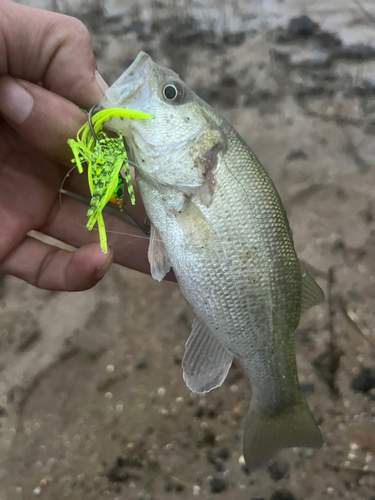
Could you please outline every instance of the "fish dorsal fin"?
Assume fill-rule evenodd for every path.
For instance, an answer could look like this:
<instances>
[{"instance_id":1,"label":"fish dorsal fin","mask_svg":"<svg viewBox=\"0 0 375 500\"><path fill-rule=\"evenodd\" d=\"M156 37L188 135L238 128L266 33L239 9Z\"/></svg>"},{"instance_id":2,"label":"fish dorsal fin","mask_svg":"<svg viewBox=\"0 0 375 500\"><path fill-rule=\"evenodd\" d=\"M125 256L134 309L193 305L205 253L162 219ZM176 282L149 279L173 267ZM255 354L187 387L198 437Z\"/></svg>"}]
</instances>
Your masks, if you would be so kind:
<instances>
[{"instance_id":1,"label":"fish dorsal fin","mask_svg":"<svg viewBox=\"0 0 375 500\"><path fill-rule=\"evenodd\" d=\"M233 357L227 350L223 348L206 326L197 319L195 319L192 326L192 330L187 342L182 364L184 381L190 390L196 393L205 393L221 385L225 379L232 363Z\"/></svg>"},{"instance_id":2,"label":"fish dorsal fin","mask_svg":"<svg viewBox=\"0 0 375 500\"><path fill-rule=\"evenodd\" d=\"M324 300L324 294L322 290L305 268L305 265L300 261L302 280L302 288L301 309L301 313L308 309L318 304Z\"/></svg>"},{"instance_id":3,"label":"fish dorsal fin","mask_svg":"<svg viewBox=\"0 0 375 500\"><path fill-rule=\"evenodd\" d=\"M153 224L151 222L151 227L150 240L148 250L148 258L150 265L151 276L158 281L162 281L165 276L169 271L171 269L171 265L166 251L165 246Z\"/></svg>"}]
</instances>

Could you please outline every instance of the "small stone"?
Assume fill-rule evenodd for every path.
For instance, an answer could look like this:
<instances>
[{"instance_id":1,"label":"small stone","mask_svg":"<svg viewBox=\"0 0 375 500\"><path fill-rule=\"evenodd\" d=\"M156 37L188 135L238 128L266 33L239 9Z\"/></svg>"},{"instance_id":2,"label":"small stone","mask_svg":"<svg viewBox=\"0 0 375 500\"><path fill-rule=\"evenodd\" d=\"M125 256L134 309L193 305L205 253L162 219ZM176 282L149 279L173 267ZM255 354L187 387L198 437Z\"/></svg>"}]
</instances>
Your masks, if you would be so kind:
<instances>
[{"instance_id":1,"label":"small stone","mask_svg":"<svg viewBox=\"0 0 375 500\"><path fill-rule=\"evenodd\" d=\"M107 365L106 368L106 372L110 374L111 373L113 373L115 369L114 365L110 364L111 365Z\"/></svg>"},{"instance_id":2,"label":"small stone","mask_svg":"<svg viewBox=\"0 0 375 500\"><path fill-rule=\"evenodd\" d=\"M371 46L363 44L356 44L353 45L342 47L338 55L342 58L353 61L365 61L374 58L375 54L375 48Z\"/></svg>"},{"instance_id":3,"label":"small stone","mask_svg":"<svg viewBox=\"0 0 375 500\"><path fill-rule=\"evenodd\" d=\"M315 22L311 20L307 15L303 15L296 17L292 18L286 28L282 28L280 27L275 30L273 39L277 43L284 43L294 41L300 39L306 39L311 37L315 35L319 29L319 25Z\"/></svg>"},{"instance_id":4,"label":"small stone","mask_svg":"<svg viewBox=\"0 0 375 500\"><path fill-rule=\"evenodd\" d=\"M315 393L315 388L314 383L310 382L305 382L300 384L300 389L302 394L306 397Z\"/></svg>"},{"instance_id":5,"label":"small stone","mask_svg":"<svg viewBox=\"0 0 375 500\"><path fill-rule=\"evenodd\" d=\"M216 442L216 434L211 430L207 428L205 428L203 434L203 443L210 446L214 446Z\"/></svg>"},{"instance_id":6,"label":"small stone","mask_svg":"<svg viewBox=\"0 0 375 500\"><path fill-rule=\"evenodd\" d=\"M289 491L287 490L278 490L274 492L271 497L270 500L296 500L295 496Z\"/></svg>"},{"instance_id":7,"label":"small stone","mask_svg":"<svg viewBox=\"0 0 375 500\"><path fill-rule=\"evenodd\" d=\"M39 487L37 487L33 490L33 494L37 496L40 495L41 491L41 487L37 486Z\"/></svg>"},{"instance_id":8,"label":"small stone","mask_svg":"<svg viewBox=\"0 0 375 500\"><path fill-rule=\"evenodd\" d=\"M214 464L216 463L216 459L214 451L212 449L208 449L206 453L206 458L209 463Z\"/></svg>"},{"instance_id":9,"label":"small stone","mask_svg":"<svg viewBox=\"0 0 375 500\"><path fill-rule=\"evenodd\" d=\"M161 397L163 397L165 395L166 391L164 387L160 387L157 391L158 395Z\"/></svg>"},{"instance_id":10,"label":"small stone","mask_svg":"<svg viewBox=\"0 0 375 500\"><path fill-rule=\"evenodd\" d=\"M375 388L375 369L373 368L363 367L360 373L351 380L351 387L353 391L357 392L368 393L371 389Z\"/></svg>"},{"instance_id":11,"label":"small stone","mask_svg":"<svg viewBox=\"0 0 375 500\"><path fill-rule=\"evenodd\" d=\"M5 408L1 406L0 407L0 417L4 417L7 416L7 412Z\"/></svg>"},{"instance_id":12,"label":"small stone","mask_svg":"<svg viewBox=\"0 0 375 500\"><path fill-rule=\"evenodd\" d=\"M275 482L279 481L285 477L289 471L289 466L287 462L279 461L275 461L275 462L268 466L268 472L270 476Z\"/></svg>"},{"instance_id":13,"label":"small stone","mask_svg":"<svg viewBox=\"0 0 375 500\"><path fill-rule=\"evenodd\" d=\"M227 482L219 478L215 478L215 477L210 480L210 489L211 493L220 493L226 490L227 488Z\"/></svg>"},{"instance_id":14,"label":"small stone","mask_svg":"<svg viewBox=\"0 0 375 500\"><path fill-rule=\"evenodd\" d=\"M214 465L215 470L218 472L222 472L224 471L224 467L222 463L220 462L216 462Z\"/></svg>"},{"instance_id":15,"label":"small stone","mask_svg":"<svg viewBox=\"0 0 375 500\"><path fill-rule=\"evenodd\" d=\"M316 22L312 21L307 15L300 15L302 16L295 17L290 20L287 30L289 34L294 37L292 38L297 38L301 37L306 38L313 35L317 30L319 26Z\"/></svg>"},{"instance_id":16,"label":"small stone","mask_svg":"<svg viewBox=\"0 0 375 500\"><path fill-rule=\"evenodd\" d=\"M217 453L217 457L220 459L225 461L229 459L230 457L230 453L228 449L229 448L221 448Z\"/></svg>"},{"instance_id":17,"label":"small stone","mask_svg":"<svg viewBox=\"0 0 375 500\"><path fill-rule=\"evenodd\" d=\"M51 476L47 476L43 478L42 478L40 482L41 485L45 485L49 484L53 482L53 478Z\"/></svg>"},{"instance_id":18,"label":"small stone","mask_svg":"<svg viewBox=\"0 0 375 500\"><path fill-rule=\"evenodd\" d=\"M345 250L345 243L340 239L339 239L335 241L332 247L332 250L335 252L337 252Z\"/></svg>"},{"instance_id":19,"label":"small stone","mask_svg":"<svg viewBox=\"0 0 375 500\"><path fill-rule=\"evenodd\" d=\"M136 365L136 369L141 370L147 369L149 365L147 361L148 360L142 359Z\"/></svg>"},{"instance_id":20,"label":"small stone","mask_svg":"<svg viewBox=\"0 0 375 500\"><path fill-rule=\"evenodd\" d=\"M205 412L203 407L199 407L195 413L195 417L200 418L202 418L204 416Z\"/></svg>"},{"instance_id":21,"label":"small stone","mask_svg":"<svg viewBox=\"0 0 375 500\"><path fill-rule=\"evenodd\" d=\"M286 157L286 161L291 162L291 161L300 160L307 160L308 158L307 154L304 151L300 149L295 149L297 150L291 150Z\"/></svg>"},{"instance_id":22,"label":"small stone","mask_svg":"<svg viewBox=\"0 0 375 500\"><path fill-rule=\"evenodd\" d=\"M200 492L201 489L199 485L194 485L193 488L193 495L195 496L199 496Z\"/></svg>"}]
</instances>

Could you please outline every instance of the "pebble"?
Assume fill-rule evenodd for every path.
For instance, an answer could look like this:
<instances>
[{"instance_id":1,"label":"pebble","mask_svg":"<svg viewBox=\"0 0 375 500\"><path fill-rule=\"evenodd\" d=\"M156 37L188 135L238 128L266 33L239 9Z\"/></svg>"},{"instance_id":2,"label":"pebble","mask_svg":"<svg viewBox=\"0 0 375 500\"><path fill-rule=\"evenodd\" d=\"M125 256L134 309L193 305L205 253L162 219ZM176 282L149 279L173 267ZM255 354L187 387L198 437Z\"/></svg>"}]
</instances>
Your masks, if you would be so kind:
<instances>
[{"instance_id":1,"label":"pebble","mask_svg":"<svg viewBox=\"0 0 375 500\"><path fill-rule=\"evenodd\" d=\"M204 416L205 412L203 407L199 407L195 413L195 417L200 418L202 418Z\"/></svg>"},{"instance_id":2,"label":"pebble","mask_svg":"<svg viewBox=\"0 0 375 500\"><path fill-rule=\"evenodd\" d=\"M353 61L365 61L374 58L375 54L375 48L371 46L359 43L358 44L342 47L338 55L342 58Z\"/></svg>"},{"instance_id":3,"label":"pebble","mask_svg":"<svg viewBox=\"0 0 375 500\"><path fill-rule=\"evenodd\" d=\"M194 485L193 488L193 495L195 496L199 496L200 492L201 489L199 485Z\"/></svg>"},{"instance_id":4,"label":"pebble","mask_svg":"<svg viewBox=\"0 0 375 500\"><path fill-rule=\"evenodd\" d=\"M149 365L148 364L147 360L143 359L144 360L140 360L136 365L136 369L140 370L144 370L144 369L148 368Z\"/></svg>"},{"instance_id":5,"label":"pebble","mask_svg":"<svg viewBox=\"0 0 375 500\"><path fill-rule=\"evenodd\" d=\"M220 493L227 489L227 482L222 479L213 477L210 481L210 489L211 493Z\"/></svg>"},{"instance_id":6,"label":"pebble","mask_svg":"<svg viewBox=\"0 0 375 500\"><path fill-rule=\"evenodd\" d=\"M308 155L301 149L294 149L296 150L291 150L286 157L286 161L291 162L291 161L300 160L306 160L308 159Z\"/></svg>"},{"instance_id":7,"label":"pebble","mask_svg":"<svg viewBox=\"0 0 375 500\"><path fill-rule=\"evenodd\" d=\"M217 457L220 459L224 460L224 461L229 459L230 457L230 453L228 448L221 448L217 453Z\"/></svg>"},{"instance_id":8,"label":"pebble","mask_svg":"<svg viewBox=\"0 0 375 500\"><path fill-rule=\"evenodd\" d=\"M276 482L281 480L282 479L288 474L289 470L289 465L287 462L281 461L275 461L275 462L268 466L268 472L271 478Z\"/></svg>"},{"instance_id":9,"label":"pebble","mask_svg":"<svg viewBox=\"0 0 375 500\"><path fill-rule=\"evenodd\" d=\"M351 380L351 387L353 391L358 392L366 393L375 387L375 369L373 368L363 367L359 374Z\"/></svg>"},{"instance_id":10,"label":"pebble","mask_svg":"<svg viewBox=\"0 0 375 500\"><path fill-rule=\"evenodd\" d=\"M286 28L280 28L276 30L275 37L275 42L282 43L289 42L301 39L306 39L311 37L316 34L319 28L318 24L305 15L302 15L297 17L293 17Z\"/></svg>"},{"instance_id":11,"label":"pebble","mask_svg":"<svg viewBox=\"0 0 375 500\"><path fill-rule=\"evenodd\" d=\"M287 490L278 490L274 492L271 497L270 500L296 500L295 496L289 491Z\"/></svg>"},{"instance_id":12,"label":"pebble","mask_svg":"<svg viewBox=\"0 0 375 500\"><path fill-rule=\"evenodd\" d=\"M315 390L315 388L314 383L310 382L305 382L300 384L300 389L303 395L306 397L311 395L314 394Z\"/></svg>"}]
</instances>

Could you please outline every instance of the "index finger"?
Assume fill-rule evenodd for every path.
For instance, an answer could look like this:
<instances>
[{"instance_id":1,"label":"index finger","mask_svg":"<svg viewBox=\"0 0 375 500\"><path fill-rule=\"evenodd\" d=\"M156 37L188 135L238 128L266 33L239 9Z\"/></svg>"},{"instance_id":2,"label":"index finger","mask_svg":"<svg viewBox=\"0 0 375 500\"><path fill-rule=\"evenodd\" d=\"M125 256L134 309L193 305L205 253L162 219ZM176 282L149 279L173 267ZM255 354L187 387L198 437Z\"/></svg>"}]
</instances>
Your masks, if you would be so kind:
<instances>
[{"instance_id":1,"label":"index finger","mask_svg":"<svg viewBox=\"0 0 375 500\"><path fill-rule=\"evenodd\" d=\"M80 21L72 17L24 6L7 0L0 0L0 55L0 76L8 75L35 83L42 82L44 87L70 100L81 107L88 108L102 99L105 86L104 81L96 71L96 64L88 31Z\"/></svg>"}]
</instances>

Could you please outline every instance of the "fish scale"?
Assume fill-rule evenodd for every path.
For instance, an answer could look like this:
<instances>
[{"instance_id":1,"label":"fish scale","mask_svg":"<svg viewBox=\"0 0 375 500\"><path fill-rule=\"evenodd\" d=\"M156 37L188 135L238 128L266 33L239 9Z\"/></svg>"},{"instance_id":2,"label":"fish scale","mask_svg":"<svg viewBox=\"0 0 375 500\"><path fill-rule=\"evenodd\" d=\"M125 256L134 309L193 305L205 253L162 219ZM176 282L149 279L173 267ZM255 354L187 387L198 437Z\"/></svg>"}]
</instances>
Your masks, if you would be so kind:
<instances>
[{"instance_id":1,"label":"fish scale","mask_svg":"<svg viewBox=\"0 0 375 500\"><path fill-rule=\"evenodd\" d=\"M183 376L188 386L196 392L206 392L220 385L226 376L234 356L241 364L251 383L252 398L245 425L244 456L250 471L264 467L281 448L295 446L319 447L322 443L321 435L299 390L295 356L294 335L302 309L310 307L322 300L322 292L305 270L297 257L285 211L274 185L254 154L231 126L187 87L174 72L158 67L147 54L143 52L115 84L101 106L119 105L150 113L156 117L154 122L132 123L123 131L136 168L136 178L147 214L152 224L152 231L159 237L150 239L149 256L152 275L159 281L172 266L182 293L193 308L196 316L183 358ZM177 102L168 102L164 89L170 86L168 93ZM121 122L112 124L121 130Z\"/></svg>"}]
</instances>

